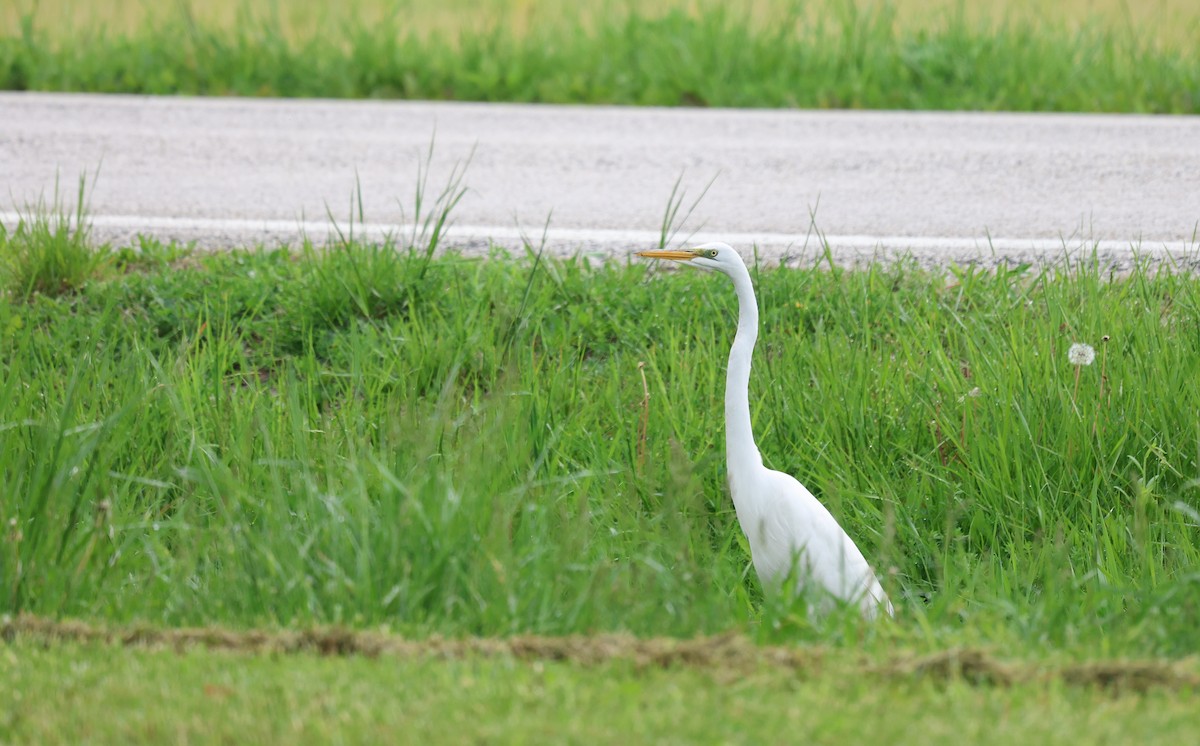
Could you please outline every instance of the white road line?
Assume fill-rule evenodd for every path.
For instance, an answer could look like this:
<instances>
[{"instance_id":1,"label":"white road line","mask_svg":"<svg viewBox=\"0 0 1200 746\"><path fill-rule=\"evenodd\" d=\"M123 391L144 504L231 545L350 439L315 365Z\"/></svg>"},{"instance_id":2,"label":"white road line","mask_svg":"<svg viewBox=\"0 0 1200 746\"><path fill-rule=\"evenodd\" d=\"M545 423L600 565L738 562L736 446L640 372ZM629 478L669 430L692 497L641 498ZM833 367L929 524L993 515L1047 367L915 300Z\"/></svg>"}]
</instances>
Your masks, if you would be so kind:
<instances>
[{"instance_id":1,"label":"white road line","mask_svg":"<svg viewBox=\"0 0 1200 746\"><path fill-rule=\"evenodd\" d=\"M772 259L796 251L817 251L823 239L835 251L865 252L882 251L894 253L935 250L957 252L956 258L1029 253L1049 257L1093 251L1117 255L1188 256L1200 253L1200 241L1090 240L1076 235L1059 239L996 237L935 237L758 233L723 233L699 231L694 233L680 232L669 243L696 243L719 240L744 249L754 246L768 250ZM92 227L108 234L145 235L166 238L221 236L223 246L235 245L229 241L276 243L291 242L306 236L321 244L340 231L377 240L392 236L402 239L420 231L412 224L367 223L355 224L305 220L193 218L126 215L92 215L87 219ZM546 242L558 252L569 251L571 246L613 253L659 245L660 235L658 231L597 229L549 229L544 232ZM540 226L524 230L509 226L451 225L445 232L446 243L492 241L504 246L517 247L527 240L537 247L544 236ZM0 222L12 229L24 216L18 212L0 211Z\"/></svg>"}]
</instances>

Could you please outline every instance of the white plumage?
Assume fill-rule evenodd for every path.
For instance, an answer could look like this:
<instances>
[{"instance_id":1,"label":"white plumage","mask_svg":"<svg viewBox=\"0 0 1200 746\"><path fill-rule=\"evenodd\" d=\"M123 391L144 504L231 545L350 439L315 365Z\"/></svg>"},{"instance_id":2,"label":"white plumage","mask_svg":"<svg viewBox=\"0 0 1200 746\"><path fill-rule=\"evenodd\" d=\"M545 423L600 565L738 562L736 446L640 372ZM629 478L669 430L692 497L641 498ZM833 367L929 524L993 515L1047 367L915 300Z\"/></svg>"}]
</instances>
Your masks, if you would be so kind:
<instances>
[{"instance_id":1,"label":"white plumage","mask_svg":"<svg viewBox=\"0 0 1200 746\"><path fill-rule=\"evenodd\" d=\"M815 590L857 606L865 618L874 618L881 608L893 615L893 607L864 556L826 508L792 476L765 467L753 438L749 408L749 381L752 355L758 332L758 309L749 272L739 254L725 243L707 243L692 249L638 252L642 256L680 261L699 268L719 271L731 278L739 301L738 328L729 354L725 399L727 465L730 488L738 520L750 546L754 567L766 590L775 591L790 577L795 579L799 593L812 594Z\"/></svg>"}]
</instances>

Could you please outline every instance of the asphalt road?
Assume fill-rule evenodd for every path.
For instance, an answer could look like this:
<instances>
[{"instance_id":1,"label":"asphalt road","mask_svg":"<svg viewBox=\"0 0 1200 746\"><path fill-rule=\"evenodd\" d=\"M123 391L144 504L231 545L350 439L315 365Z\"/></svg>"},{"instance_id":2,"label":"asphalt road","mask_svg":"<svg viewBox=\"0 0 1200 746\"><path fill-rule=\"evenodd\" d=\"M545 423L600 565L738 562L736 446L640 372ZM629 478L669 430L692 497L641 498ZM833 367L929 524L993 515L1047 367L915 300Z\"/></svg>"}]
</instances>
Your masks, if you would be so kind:
<instances>
[{"instance_id":1,"label":"asphalt road","mask_svg":"<svg viewBox=\"0 0 1200 746\"><path fill-rule=\"evenodd\" d=\"M686 188L685 209L711 180L711 187L675 238L720 238L745 248L755 242L768 257L815 255L818 231L843 260L901 251L932 259L1002 255L1033 259L1098 245L1105 254L1187 252L1195 256L1200 227L1200 117L672 109L406 102L275 100L0 93L0 186L5 198L3 221L59 188L72 199L79 175L99 173L89 197L95 230L102 239L123 241L140 232L218 247L294 240L302 232L320 240L329 234L328 214L346 226L355 189L361 189L367 231L378 233L412 221L419 167L434 140L427 203L445 184L453 168L465 166L466 193L454 213L453 242L478 251L490 239L517 246L522 232L537 241L549 219L549 245L560 251L622 252L656 244L674 183Z\"/></svg>"}]
</instances>

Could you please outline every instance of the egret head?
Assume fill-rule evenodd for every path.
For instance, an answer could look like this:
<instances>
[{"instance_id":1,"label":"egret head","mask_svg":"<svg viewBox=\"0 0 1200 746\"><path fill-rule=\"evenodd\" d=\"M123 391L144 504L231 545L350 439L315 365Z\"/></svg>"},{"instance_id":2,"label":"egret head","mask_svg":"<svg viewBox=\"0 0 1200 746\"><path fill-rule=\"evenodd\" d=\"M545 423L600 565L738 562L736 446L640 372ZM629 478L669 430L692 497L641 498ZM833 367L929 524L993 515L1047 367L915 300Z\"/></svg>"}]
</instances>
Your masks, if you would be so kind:
<instances>
[{"instance_id":1,"label":"egret head","mask_svg":"<svg viewBox=\"0 0 1200 746\"><path fill-rule=\"evenodd\" d=\"M729 245L719 242L710 242L692 248L668 250L656 250L637 252L639 256L650 258L665 259L679 261L689 266L711 270L716 270L729 274L745 266L739 254Z\"/></svg>"}]
</instances>

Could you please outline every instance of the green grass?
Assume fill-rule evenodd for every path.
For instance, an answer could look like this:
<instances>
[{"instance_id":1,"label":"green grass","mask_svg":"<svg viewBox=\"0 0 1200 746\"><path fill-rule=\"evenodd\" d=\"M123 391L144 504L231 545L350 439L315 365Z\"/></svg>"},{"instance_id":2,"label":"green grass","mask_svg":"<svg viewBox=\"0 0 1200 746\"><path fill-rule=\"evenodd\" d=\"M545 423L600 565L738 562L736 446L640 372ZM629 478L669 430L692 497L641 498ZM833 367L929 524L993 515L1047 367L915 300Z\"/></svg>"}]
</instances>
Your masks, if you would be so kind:
<instances>
[{"instance_id":1,"label":"green grass","mask_svg":"<svg viewBox=\"0 0 1200 746\"><path fill-rule=\"evenodd\" d=\"M40 203L28 210L12 228L0 223L0 282L17 298L28 299L34 294L55 296L77 290L102 268L107 259L105 251L96 251L89 239L89 227L86 214L87 188L86 178L81 177L74 211L68 210L61 201L56 183L55 196L51 204Z\"/></svg>"},{"instance_id":2,"label":"green grass","mask_svg":"<svg viewBox=\"0 0 1200 746\"><path fill-rule=\"evenodd\" d=\"M962 679L916 676L893 678L863 672L850 660L832 658L801 672L765 666L735 672L678 666L646 669L621 660L582 666L569 662L469 657L465 659L256 656L191 650L180 653L73 644L47 647L20 639L0 652L0 741L34 743L341 743L525 743L549 739L565 743L628 743L630 739L672 743L777 742L784 733L818 744L866 741L907 744L1116 743L1187 743L1195 734L1196 690L1159 689L1116 696L1105 690L1070 686L1056 680L1028 682L1008 687L974 686Z\"/></svg>"},{"instance_id":3,"label":"green grass","mask_svg":"<svg viewBox=\"0 0 1200 746\"><path fill-rule=\"evenodd\" d=\"M900 22L893 6L826 0L816 5L774 9L771 21L704 3L702 13L656 7L651 11L612 9L517 29L498 21L491 27L432 32L414 21L405 4L362 18L350 15L297 35L278 14L247 7L239 24L224 24L180 11L150 16L132 30L97 24L65 31L47 27L31 10L0 39L0 89L24 90L356 98L401 98L531 102L762 107L883 108L1116 112L1200 112L1200 24L1179 24L1165 41L1155 29L1099 17L1075 26L1061 19L1014 16L1000 21L948 10L938 22L915 25Z\"/></svg>"},{"instance_id":4,"label":"green grass","mask_svg":"<svg viewBox=\"0 0 1200 746\"><path fill-rule=\"evenodd\" d=\"M0 611L156 624L389 626L410 636L617 631L677 637L740 628L759 641L818 641L870 651L902 642L931 646L979 644L1080 656L1182 655L1200 647L1200 385L1200 281L1146 266L1117 279L1086 263L1063 271L956 269L944 276L903 265L861 271L755 269L764 327L751 387L756 430L767 464L794 473L823 500L881 572L898 609L896 622L863 627L852 614L814 626L796 603L762 600L725 488L720 396L736 301L724 277L696 272L663 273L639 263L536 259L482 260L346 241L326 252L253 250L203 255L144 241L138 250L102 251L105 268L70 294L7 293L0 302L0 527ZM1097 363L1075 372L1065 351L1076 340L1097 346Z\"/></svg>"}]
</instances>

